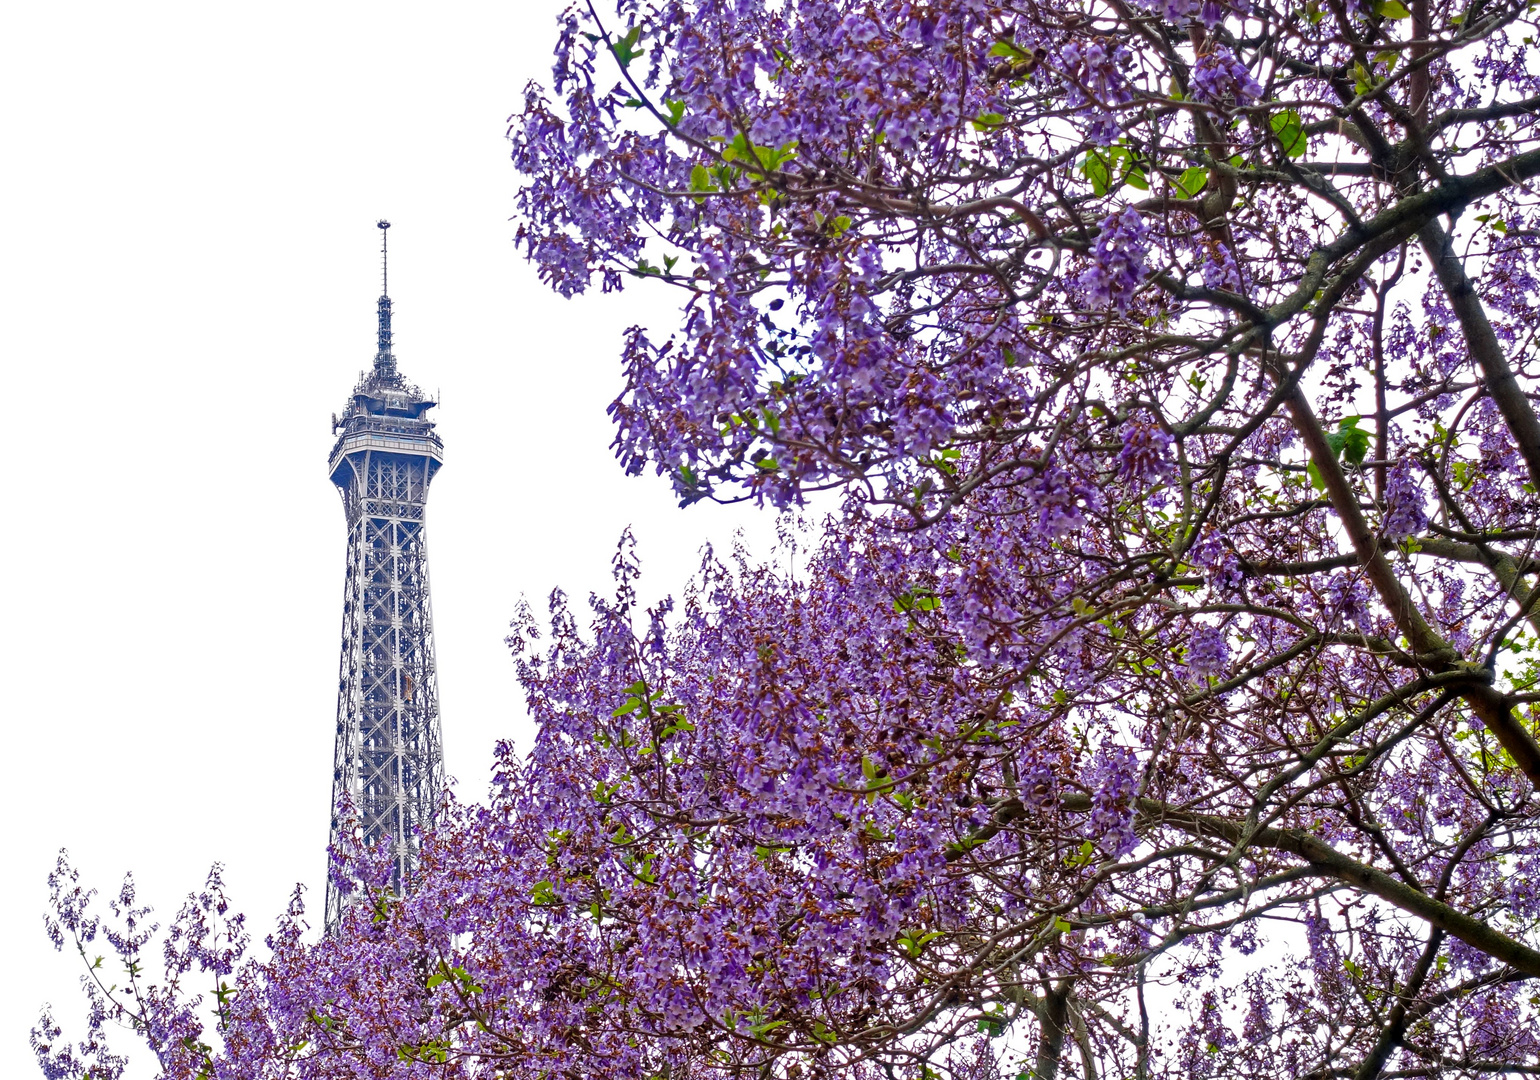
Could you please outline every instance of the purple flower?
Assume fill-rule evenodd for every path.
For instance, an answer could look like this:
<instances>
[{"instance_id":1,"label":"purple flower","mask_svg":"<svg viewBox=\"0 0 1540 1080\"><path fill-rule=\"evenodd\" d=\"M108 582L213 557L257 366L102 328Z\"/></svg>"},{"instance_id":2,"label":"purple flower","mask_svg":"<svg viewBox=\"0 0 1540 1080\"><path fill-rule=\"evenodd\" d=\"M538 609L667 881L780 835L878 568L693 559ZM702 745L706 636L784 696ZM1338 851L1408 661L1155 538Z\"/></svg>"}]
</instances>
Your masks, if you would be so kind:
<instances>
[{"instance_id":1,"label":"purple flower","mask_svg":"<svg viewBox=\"0 0 1540 1080\"><path fill-rule=\"evenodd\" d=\"M1205 287L1212 290L1223 290L1244 295L1247 291L1242 273L1229 247L1221 243L1216 243L1207 251L1201 270Z\"/></svg>"},{"instance_id":2,"label":"purple flower","mask_svg":"<svg viewBox=\"0 0 1540 1080\"><path fill-rule=\"evenodd\" d=\"M1118 474L1121 479L1138 484L1168 480L1174 472L1175 466L1168 452L1173 438L1164 430L1149 419L1131 419L1121 429L1122 445L1118 455Z\"/></svg>"},{"instance_id":3,"label":"purple flower","mask_svg":"<svg viewBox=\"0 0 1540 1080\"><path fill-rule=\"evenodd\" d=\"M1222 106L1244 106L1254 103L1262 93L1262 89L1245 66L1225 46L1217 46L1199 57L1192 71L1191 89L1194 100Z\"/></svg>"},{"instance_id":4,"label":"purple flower","mask_svg":"<svg viewBox=\"0 0 1540 1080\"><path fill-rule=\"evenodd\" d=\"M1140 766L1137 756L1127 747L1104 748L1097 754L1087 778L1087 785L1093 788L1091 818L1092 831L1098 835L1102 849L1114 858L1120 858L1137 847L1138 837L1134 828L1136 791Z\"/></svg>"},{"instance_id":5,"label":"purple flower","mask_svg":"<svg viewBox=\"0 0 1540 1080\"><path fill-rule=\"evenodd\" d=\"M1219 536L1210 535L1193 546L1188 556L1193 565L1205 571L1210 584L1224 591L1238 590L1244 583L1244 575L1239 560L1233 551L1224 544Z\"/></svg>"},{"instance_id":6,"label":"purple flower","mask_svg":"<svg viewBox=\"0 0 1540 1080\"><path fill-rule=\"evenodd\" d=\"M1353 576L1338 573L1333 575L1327 584L1324 597L1323 614L1332 619L1344 618L1350 622L1363 634L1370 634L1373 629L1368 589L1364 582Z\"/></svg>"},{"instance_id":7,"label":"purple flower","mask_svg":"<svg viewBox=\"0 0 1540 1080\"><path fill-rule=\"evenodd\" d=\"M1423 493L1413 476L1410 459L1402 459L1391 470L1387 478L1385 493L1386 510L1382 522L1383 533L1389 539L1399 541L1423 532L1429 523L1425 510Z\"/></svg>"},{"instance_id":8,"label":"purple flower","mask_svg":"<svg viewBox=\"0 0 1540 1080\"><path fill-rule=\"evenodd\" d=\"M1219 628L1199 624L1192 632L1187 651L1187 664L1194 672L1203 677L1216 676L1223 672L1229 662L1229 648L1224 632Z\"/></svg>"},{"instance_id":9,"label":"purple flower","mask_svg":"<svg viewBox=\"0 0 1540 1080\"><path fill-rule=\"evenodd\" d=\"M1020 780L1023 801L1029 805L1040 808L1049 805L1054 798L1058 785L1056 771L1048 764L1041 761L1032 761L1021 769Z\"/></svg>"},{"instance_id":10,"label":"purple flower","mask_svg":"<svg viewBox=\"0 0 1540 1080\"><path fill-rule=\"evenodd\" d=\"M1056 539L1084 527L1086 523L1081 504L1090 505L1096 496L1093 490L1081 484L1066 470L1051 462L1046 465L1030 488L1032 499L1038 512L1039 530L1049 538Z\"/></svg>"},{"instance_id":11,"label":"purple flower","mask_svg":"<svg viewBox=\"0 0 1540 1080\"><path fill-rule=\"evenodd\" d=\"M1113 307L1121 314L1126 314L1133 295L1146 274L1147 230L1139 213L1131 207L1111 215L1101 222L1100 233L1092 251L1093 265L1081 275L1080 282L1087 289L1092 305L1102 308Z\"/></svg>"},{"instance_id":12,"label":"purple flower","mask_svg":"<svg viewBox=\"0 0 1540 1080\"><path fill-rule=\"evenodd\" d=\"M1134 94L1125 74L1132 61L1132 55L1126 47L1099 38L1083 43L1071 41L1059 53L1059 67L1066 81L1065 102L1089 121L1087 133L1097 145L1108 146L1121 133L1111 107L1132 102Z\"/></svg>"}]
</instances>

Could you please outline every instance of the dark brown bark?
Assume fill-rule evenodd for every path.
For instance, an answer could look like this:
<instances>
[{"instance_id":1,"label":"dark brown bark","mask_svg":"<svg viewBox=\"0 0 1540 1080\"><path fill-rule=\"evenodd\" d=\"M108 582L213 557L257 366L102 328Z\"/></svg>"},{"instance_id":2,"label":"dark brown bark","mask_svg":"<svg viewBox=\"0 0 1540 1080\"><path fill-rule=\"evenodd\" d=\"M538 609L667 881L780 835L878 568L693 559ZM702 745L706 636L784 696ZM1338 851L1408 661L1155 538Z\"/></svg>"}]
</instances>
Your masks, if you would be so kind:
<instances>
[{"instance_id":1,"label":"dark brown bark","mask_svg":"<svg viewBox=\"0 0 1540 1080\"><path fill-rule=\"evenodd\" d=\"M1453 250L1452 238L1434 218L1421 227L1419 238L1453 311L1460 323L1470 356L1482 372L1487 391L1495 402L1528 467L1531 481L1540 491L1540 419L1519 384L1461 260Z\"/></svg>"},{"instance_id":2,"label":"dark brown bark","mask_svg":"<svg viewBox=\"0 0 1540 1080\"><path fill-rule=\"evenodd\" d=\"M1066 979L1050 987L1039 1003L1038 1010L1040 1033L1032 1080L1056 1080L1068 1022L1068 1002L1073 983Z\"/></svg>"}]
</instances>

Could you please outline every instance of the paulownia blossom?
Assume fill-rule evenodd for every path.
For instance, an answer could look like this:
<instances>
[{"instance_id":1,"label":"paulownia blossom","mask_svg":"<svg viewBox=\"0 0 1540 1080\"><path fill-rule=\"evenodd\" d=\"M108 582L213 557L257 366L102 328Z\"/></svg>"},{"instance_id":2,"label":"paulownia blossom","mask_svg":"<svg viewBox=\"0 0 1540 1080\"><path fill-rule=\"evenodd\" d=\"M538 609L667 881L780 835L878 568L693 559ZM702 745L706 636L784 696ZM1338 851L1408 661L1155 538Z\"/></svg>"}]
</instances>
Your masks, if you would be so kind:
<instances>
[{"instance_id":1,"label":"paulownia blossom","mask_svg":"<svg viewBox=\"0 0 1540 1080\"><path fill-rule=\"evenodd\" d=\"M712 555L679 603L638 612L629 540L617 554L616 593L581 616L558 594L545 621L522 614L511 641L539 736L527 753L504 745L486 804L447 804L410 895L391 896L362 846L337 853L361 897L335 932L311 944L298 901L255 963L213 882L170 926L163 980L100 974L81 1045L46 1018L34 1036L50 1076L118 1075L102 1034L113 1018L137 1024L169 1077L716 1078L1473 1077L1540 1069L1540 749L1536 746L1540 420L1536 419L1537 87L1534 19L1522 4L894 2L622 1L612 10L577 4L563 16L551 84L530 87L512 129L523 249L554 290L651 288L659 305L623 342L624 385L612 408L622 467L669 476L681 501L755 499L795 511L817 489L840 493L796 572ZM65 864L55 876L55 939L90 956L105 930ZM109 948L144 970L148 917L125 892Z\"/></svg>"}]
</instances>

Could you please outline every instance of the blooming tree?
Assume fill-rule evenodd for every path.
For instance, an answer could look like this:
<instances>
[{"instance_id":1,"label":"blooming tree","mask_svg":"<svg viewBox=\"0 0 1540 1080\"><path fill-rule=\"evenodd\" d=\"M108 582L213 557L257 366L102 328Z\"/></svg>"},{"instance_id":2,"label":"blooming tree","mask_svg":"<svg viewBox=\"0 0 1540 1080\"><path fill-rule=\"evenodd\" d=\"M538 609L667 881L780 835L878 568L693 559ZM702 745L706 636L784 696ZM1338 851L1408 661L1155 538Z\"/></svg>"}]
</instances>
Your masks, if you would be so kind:
<instances>
[{"instance_id":1,"label":"blooming tree","mask_svg":"<svg viewBox=\"0 0 1540 1080\"><path fill-rule=\"evenodd\" d=\"M557 292L644 286L678 298L679 318L628 332L614 446L626 469L667 475L681 501L755 499L788 509L829 488L838 502L800 573L710 555L681 603L639 612L629 540L616 555L616 596L593 602L586 627L558 594L545 626L526 613L510 638L540 734L528 757L504 745L487 806L448 804L410 896L385 892L363 847L339 855L366 891L334 933L309 946L296 904L259 964L214 946L216 900L195 898L168 934L166 982L95 989L88 1042L69 1046L49 1019L34 1036L51 1075L116 1075L100 1034L114 1016L146 1031L167 1075L884 1078L1483 1076L1540 1069L1540 750L1537 733L1540 428L1535 403L1540 78L1525 4L1427 1L922 3L621 0L613 14L579 3L563 17L551 85L531 88L511 130L524 250ZM99 926L61 865L57 933L89 952ZM194 964L217 987L197 1013L183 984Z\"/></svg>"}]
</instances>

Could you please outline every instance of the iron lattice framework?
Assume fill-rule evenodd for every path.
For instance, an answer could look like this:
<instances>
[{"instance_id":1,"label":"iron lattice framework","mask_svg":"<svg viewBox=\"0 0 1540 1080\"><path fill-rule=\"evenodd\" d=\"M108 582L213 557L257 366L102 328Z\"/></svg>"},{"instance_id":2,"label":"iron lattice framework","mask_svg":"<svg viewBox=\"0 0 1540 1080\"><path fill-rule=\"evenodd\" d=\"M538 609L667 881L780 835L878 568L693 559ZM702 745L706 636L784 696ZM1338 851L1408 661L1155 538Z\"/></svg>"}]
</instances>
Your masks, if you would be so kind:
<instances>
[{"instance_id":1,"label":"iron lattice framework","mask_svg":"<svg viewBox=\"0 0 1540 1080\"><path fill-rule=\"evenodd\" d=\"M429 485L442 462L442 443L426 413L436 404L400 376L392 350L388 278L378 305L378 347L372 371L363 373L341 418L333 418L338 440L330 456L330 476L342 495L348 528L331 831L334 848L349 824L338 811L345 800L351 804L367 843L389 838L392 861L390 886L397 895L409 887L417 859L419 834L429 823L443 788L443 764L425 532L425 509ZM329 871L326 907L326 925L334 926L349 900Z\"/></svg>"}]
</instances>

